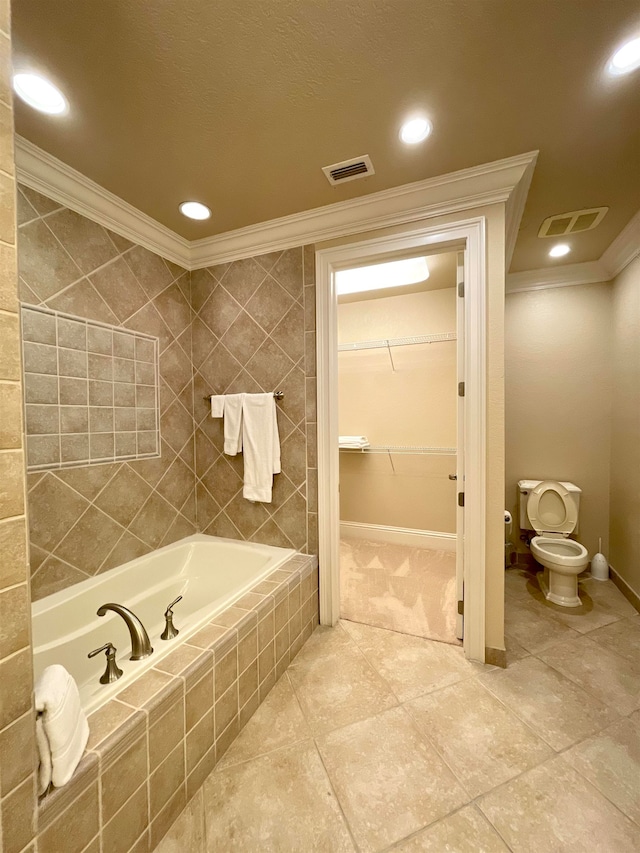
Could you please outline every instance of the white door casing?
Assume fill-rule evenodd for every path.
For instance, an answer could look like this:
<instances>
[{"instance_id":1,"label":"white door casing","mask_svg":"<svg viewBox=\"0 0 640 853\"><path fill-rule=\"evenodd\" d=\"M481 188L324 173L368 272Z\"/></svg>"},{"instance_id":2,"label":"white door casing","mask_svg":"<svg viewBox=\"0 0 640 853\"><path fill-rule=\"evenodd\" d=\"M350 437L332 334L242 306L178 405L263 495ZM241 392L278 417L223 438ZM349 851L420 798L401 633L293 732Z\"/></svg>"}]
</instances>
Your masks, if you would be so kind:
<instances>
[{"instance_id":1,"label":"white door casing","mask_svg":"<svg viewBox=\"0 0 640 853\"><path fill-rule=\"evenodd\" d=\"M484 662L485 646L485 570L486 420L486 225L484 217L476 217L445 225L410 224L403 233L357 241L342 246L318 250L316 254L316 317L318 408L318 539L320 570L320 623L334 626L339 619L340 601L339 578L339 508L337 306L334 273L340 269L369 264L394 257L414 255L421 250L464 249L465 290L463 324L465 348L462 369L465 377L464 422L462 430L465 464L465 527L463 557L465 628L463 645L467 658Z\"/></svg>"},{"instance_id":2,"label":"white door casing","mask_svg":"<svg viewBox=\"0 0 640 853\"><path fill-rule=\"evenodd\" d=\"M460 493L464 494L465 475L464 458L464 437L465 397L461 390L461 383L465 383L465 346L464 327L465 313L464 290L465 285L464 252L459 252L457 256L456 283L456 299L457 363L456 368L458 385L457 414L456 493L457 506L456 511L456 598L458 609L456 616L456 635L461 641L464 637L464 616L460 611L461 605L464 609L464 533L465 511L458 499Z\"/></svg>"}]
</instances>

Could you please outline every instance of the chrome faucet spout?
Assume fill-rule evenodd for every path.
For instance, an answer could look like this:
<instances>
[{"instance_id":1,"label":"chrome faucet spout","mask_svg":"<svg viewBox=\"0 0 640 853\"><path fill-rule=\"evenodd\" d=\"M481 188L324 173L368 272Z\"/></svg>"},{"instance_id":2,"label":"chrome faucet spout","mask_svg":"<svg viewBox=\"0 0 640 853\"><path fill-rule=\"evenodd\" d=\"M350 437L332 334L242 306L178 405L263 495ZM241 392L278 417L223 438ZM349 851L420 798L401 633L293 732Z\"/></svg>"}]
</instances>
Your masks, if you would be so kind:
<instances>
[{"instance_id":1,"label":"chrome faucet spout","mask_svg":"<svg viewBox=\"0 0 640 853\"><path fill-rule=\"evenodd\" d=\"M132 650L130 660L141 660L149 656L153 651L147 632L139 618L130 610L122 605L114 603L106 603L99 608L97 612L97 616L104 616L109 611L113 611L122 617L126 624L130 634Z\"/></svg>"}]
</instances>

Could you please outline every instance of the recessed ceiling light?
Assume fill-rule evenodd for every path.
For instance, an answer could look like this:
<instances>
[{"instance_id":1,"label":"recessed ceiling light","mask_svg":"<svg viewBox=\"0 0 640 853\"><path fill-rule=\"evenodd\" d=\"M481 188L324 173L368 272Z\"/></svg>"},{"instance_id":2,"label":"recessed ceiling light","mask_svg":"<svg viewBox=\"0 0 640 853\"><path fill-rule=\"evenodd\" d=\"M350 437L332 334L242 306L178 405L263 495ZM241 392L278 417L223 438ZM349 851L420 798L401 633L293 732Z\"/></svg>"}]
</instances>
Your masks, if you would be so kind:
<instances>
[{"instance_id":1,"label":"recessed ceiling light","mask_svg":"<svg viewBox=\"0 0 640 853\"><path fill-rule=\"evenodd\" d=\"M32 73L16 73L13 78L13 86L16 93L25 103L37 110L47 114L58 115L66 112L68 108L67 100L59 89L43 77Z\"/></svg>"},{"instance_id":2,"label":"recessed ceiling light","mask_svg":"<svg viewBox=\"0 0 640 853\"><path fill-rule=\"evenodd\" d=\"M426 258L418 257L341 271L336 272L336 292L338 296L412 284L424 281L429 278L429 271Z\"/></svg>"},{"instance_id":3,"label":"recessed ceiling light","mask_svg":"<svg viewBox=\"0 0 640 853\"><path fill-rule=\"evenodd\" d=\"M640 67L640 37L635 37L624 44L614 53L608 64L608 69L609 73L616 76L626 74Z\"/></svg>"},{"instance_id":4,"label":"recessed ceiling light","mask_svg":"<svg viewBox=\"0 0 640 853\"><path fill-rule=\"evenodd\" d=\"M556 244L549 252L549 256L555 258L562 257L568 254L571 250L570 246L566 244Z\"/></svg>"},{"instance_id":5,"label":"recessed ceiling light","mask_svg":"<svg viewBox=\"0 0 640 853\"><path fill-rule=\"evenodd\" d=\"M415 144L421 142L429 136L432 130L432 125L426 118L418 117L409 120L404 123L400 130L400 139L407 144Z\"/></svg>"},{"instance_id":6,"label":"recessed ceiling light","mask_svg":"<svg viewBox=\"0 0 640 853\"><path fill-rule=\"evenodd\" d=\"M186 217L197 220L203 220L208 219L211 215L211 210L203 204L193 201L188 201L180 204L179 209Z\"/></svg>"}]
</instances>

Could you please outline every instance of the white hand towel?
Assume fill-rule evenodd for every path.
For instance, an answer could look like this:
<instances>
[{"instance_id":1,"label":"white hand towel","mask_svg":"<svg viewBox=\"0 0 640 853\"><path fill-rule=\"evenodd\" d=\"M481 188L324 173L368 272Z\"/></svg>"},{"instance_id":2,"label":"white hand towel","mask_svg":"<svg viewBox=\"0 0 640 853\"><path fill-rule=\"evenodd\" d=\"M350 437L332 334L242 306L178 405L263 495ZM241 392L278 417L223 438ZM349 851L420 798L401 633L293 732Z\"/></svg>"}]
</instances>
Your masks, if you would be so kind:
<instances>
[{"instance_id":1,"label":"white hand towel","mask_svg":"<svg viewBox=\"0 0 640 853\"><path fill-rule=\"evenodd\" d=\"M272 392L261 394L246 394L243 405L243 440L244 474L243 497L248 500L270 503L272 499L273 474L280 472L280 449L275 401Z\"/></svg>"},{"instance_id":2,"label":"white hand towel","mask_svg":"<svg viewBox=\"0 0 640 853\"><path fill-rule=\"evenodd\" d=\"M225 395L224 410L224 452L228 455L235 455L243 450L243 433L242 429L243 417L243 400L246 395L242 394L233 394L229 395Z\"/></svg>"},{"instance_id":3,"label":"white hand towel","mask_svg":"<svg viewBox=\"0 0 640 853\"><path fill-rule=\"evenodd\" d=\"M224 413L225 395L211 395L210 399L211 407L211 418L219 418L223 417Z\"/></svg>"},{"instance_id":4,"label":"white hand towel","mask_svg":"<svg viewBox=\"0 0 640 853\"><path fill-rule=\"evenodd\" d=\"M344 448L364 448L369 446L369 442L366 436L362 435L341 435L339 438L339 447Z\"/></svg>"},{"instance_id":5,"label":"white hand towel","mask_svg":"<svg viewBox=\"0 0 640 853\"><path fill-rule=\"evenodd\" d=\"M51 763L51 781L55 787L60 787L69 781L84 752L89 736L89 726L80 702L80 698L77 686L71 675L61 665L52 665L45 669L35 687L35 708L40 714L44 737L37 739L38 748L44 750L48 743L49 756L41 754L40 761L42 768L42 783L47 778L46 768L47 762Z\"/></svg>"}]
</instances>

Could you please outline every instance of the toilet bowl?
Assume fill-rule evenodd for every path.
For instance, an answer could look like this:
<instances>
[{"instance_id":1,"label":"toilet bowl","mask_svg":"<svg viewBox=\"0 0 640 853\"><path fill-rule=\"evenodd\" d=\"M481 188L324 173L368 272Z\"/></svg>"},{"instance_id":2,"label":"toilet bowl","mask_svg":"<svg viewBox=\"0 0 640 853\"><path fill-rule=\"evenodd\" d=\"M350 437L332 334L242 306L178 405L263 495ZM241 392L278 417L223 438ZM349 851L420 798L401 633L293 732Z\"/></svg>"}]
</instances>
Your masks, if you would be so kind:
<instances>
[{"instance_id":1,"label":"toilet bowl","mask_svg":"<svg viewBox=\"0 0 640 853\"><path fill-rule=\"evenodd\" d=\"M543 566L544 570L537 575L541 589L546 598L556 604L571 607L580 606L581 602L578 593L577 576L588 567L589 556L586 548L575 540L553 535L538 535L531 540L531 551L536 560Z\"/></svg>"},{"instance_id":2,"label":"toilet bowl","mask_svg":"<svg viewBox=\"0 0 640 853\"><path fill-rule=\"evenodd\" d=\"M537 574L540 586L546 599L556 604L567 607L576 607L582 605L578 593L578 575L587 568L589 561L588 549L568 536L576 529L578 519L580 489L574 484L548 480L544 481L519 481L521 528L534 530L536 534L530 541L531 553L544 570Z\"/></svg>"}]
</instances>

